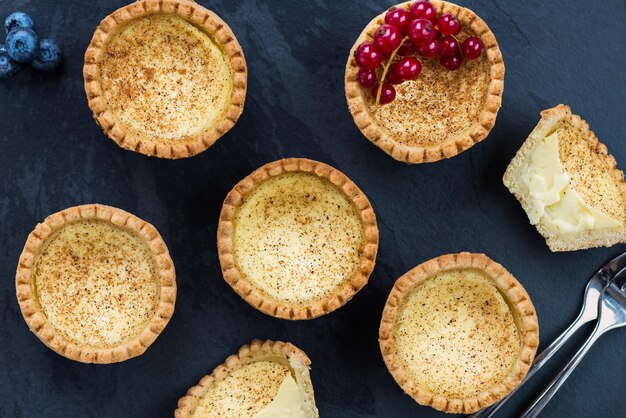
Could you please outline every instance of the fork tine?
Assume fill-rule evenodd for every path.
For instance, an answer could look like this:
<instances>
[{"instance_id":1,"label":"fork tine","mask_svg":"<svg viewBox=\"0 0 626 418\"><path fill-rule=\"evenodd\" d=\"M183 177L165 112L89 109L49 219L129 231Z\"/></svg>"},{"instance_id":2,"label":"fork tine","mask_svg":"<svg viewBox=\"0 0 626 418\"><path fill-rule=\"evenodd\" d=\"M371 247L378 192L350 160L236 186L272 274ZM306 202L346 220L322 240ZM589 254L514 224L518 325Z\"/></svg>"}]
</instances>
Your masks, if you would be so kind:
<instances>
[{"instance_id":1,"label":"fork tine","mask_svg":"<svg viewBox=\"0 0 626 418\"><path fill-rule=\"evenodd\" d=\"M613 281L618 288L622 291L626 291L626 267L624 267L613 276Z\"/></svg>"},{"instance_id":2,"label":"fork tine","mask_svg":"<svg viewBox=\"0 0 626 418\"><path fill-rule=\"evenodd\" d=\"M614 277L614 281L617 286L621 288L626 284L626 269L621 269Z\"/></svg>"}]
</instances>

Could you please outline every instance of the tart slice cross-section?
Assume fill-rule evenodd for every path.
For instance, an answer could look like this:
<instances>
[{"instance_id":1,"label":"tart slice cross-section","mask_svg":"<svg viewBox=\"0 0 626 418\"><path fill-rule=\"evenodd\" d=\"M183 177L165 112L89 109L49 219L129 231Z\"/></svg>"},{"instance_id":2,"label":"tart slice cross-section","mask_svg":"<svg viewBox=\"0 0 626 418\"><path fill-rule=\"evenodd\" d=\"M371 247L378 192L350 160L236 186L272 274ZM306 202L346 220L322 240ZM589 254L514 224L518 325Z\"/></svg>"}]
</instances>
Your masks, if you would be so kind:
<instances>
[{"instance_id":1,"label":"tart slice cross-section","mask_svg":"<svg viewBox=\"0 0 626 418\"><path fill-rule=\"evenodd\" d=\"M279 417L302 418L318 418L318 413L315 403L313 389L309 373L310 361L304 352L289 343L255 340L249 345L243 346L236 355L231 356L211 374L202 378L198 385L191 388L184 397L180 399L175 414L176 418L275 418Z\"/></svg>"},{"instance_id":2,"label":"tart slice cross-section","mask_svg":"<svg viewBox=\"0 0 626 418\"><path fill-rule=\"evenodd\" d=\"M104 205L92 204L69 208L48 217L30 234L20 257L16 277L16 293L22 313L29 327L45 345L65 357L86 363L109 363L122 361L142 354L154 341L167 324L174 310L176 294L175 271L166 246L157 230L150 224L125 211Z\"/></svg>"},{"instance_id":3,"label":"tart slice cross-section","mask_svg":"<svg viewBox=\"0 0 626 418\"><path fill-rule=\"evenodd\" d=\"M615 159L608 153L606 146L600 143L585 121L573 114L568 106L560 105L542 112L540 121L524 143L506 170L503 180L505 185L520 202L530 221L545 239L551 251L569 251L626 242L626 188L623 172L617 168Z\"/></svg>"},{"instance_id":4,"label":"tart slice cross-section","mask_svg":"<svg viewBox=\"0 0 626 418\"><path fill-rule=\"evenodd\" d=\"M396 281L385 306L379 332L381 352L389 371L404 391L420 404L451 413L473 413L498 401L520 384L533 361L538 344L538 320L530 298L518 281L500 265L482 254L461 253L441 256L423 263L408 272Z\"/></svg>"},{"instance_id":5,"label":"tart slice cross-section","mask_svg":"<svg viewBox=\"0 0 626 418\"><path fill-rule=\"evenodd\" d=\"M374 212L365 194L340 171L320 162L298 158L275 161L260 168L238 183L227 196L221 211L218 233L218 245L220 261L224 277L234 290L251 305L267 314L284 319L311 319L332 311L346 303L366 284L374 266L378 243L378 231Z\"/></svg>"},{"instance_id":6,"label":"tart slice cross-section","mask_svg":"<svg viewBox=\"0 0 626 418\"><path fill-rule=\"evenodd\" d=\"M100 23L85 54L84 77L88 102L96 121L110 138L123 148L152 156L167 158L181 158L193 156L205 150L234 126L243 110L246 92L246 62L238 41L228 25L214 13L193 1L185 0L139 0L112 13Z\"/></svg>"}]
</instances>

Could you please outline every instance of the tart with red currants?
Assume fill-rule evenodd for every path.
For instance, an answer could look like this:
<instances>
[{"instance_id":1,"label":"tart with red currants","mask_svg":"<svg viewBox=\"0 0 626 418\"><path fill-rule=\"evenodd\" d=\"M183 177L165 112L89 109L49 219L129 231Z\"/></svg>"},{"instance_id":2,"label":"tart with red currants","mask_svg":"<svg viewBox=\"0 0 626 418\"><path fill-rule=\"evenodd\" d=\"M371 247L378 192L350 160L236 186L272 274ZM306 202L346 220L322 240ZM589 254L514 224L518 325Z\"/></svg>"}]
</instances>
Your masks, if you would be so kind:
<instances>
[{"instance_id":1,"label":"tart with red currants","mask_svg":"<svg viewBox=\"0 0 626 418\"><path fill-rule=\"evenodd\" d=\"M357 126L368 139L397 160L409 163L426 163L452 157L483 140L493 128L501 103L505 69L500 49L494 35L485 22L472 11L449 2L424 0L401 3L376 16L363 30L352 49L346 66L345 79L345 91L350 111Z\"/></svg>"}]
</instances>

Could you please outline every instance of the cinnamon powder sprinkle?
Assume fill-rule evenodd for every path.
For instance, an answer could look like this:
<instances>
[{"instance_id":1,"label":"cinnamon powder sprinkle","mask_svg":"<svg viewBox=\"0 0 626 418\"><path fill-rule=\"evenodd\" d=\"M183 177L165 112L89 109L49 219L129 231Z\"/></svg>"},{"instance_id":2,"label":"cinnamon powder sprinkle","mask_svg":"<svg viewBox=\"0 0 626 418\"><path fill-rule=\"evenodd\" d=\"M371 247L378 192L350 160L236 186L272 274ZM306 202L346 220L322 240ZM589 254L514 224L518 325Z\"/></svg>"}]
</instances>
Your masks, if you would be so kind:
<instances>
[{"instance_id":1,"label":"cinnamon powder sprinkle","mask_svg":"<svg viewBox=\"0 0 626 418\"><path fill-rule=\"evenodd\" d=\"M136 338L153 316L158 306L160 283L152 253L144 239L130 231L101 220L81 220L66 225L49 238L35 265L35 293L42 311L50 323L64 338L81 346L97 348L113 348Z\"/></svg>"}]
</instances>

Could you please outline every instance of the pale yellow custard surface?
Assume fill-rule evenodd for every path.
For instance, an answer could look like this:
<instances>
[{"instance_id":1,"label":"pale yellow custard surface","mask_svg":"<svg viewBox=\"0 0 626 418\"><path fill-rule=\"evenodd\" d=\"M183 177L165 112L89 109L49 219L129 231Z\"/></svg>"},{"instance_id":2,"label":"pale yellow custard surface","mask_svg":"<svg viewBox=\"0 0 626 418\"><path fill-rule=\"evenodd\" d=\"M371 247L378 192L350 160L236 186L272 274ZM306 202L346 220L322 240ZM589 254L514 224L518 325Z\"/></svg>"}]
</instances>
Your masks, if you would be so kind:
<instances>
[{"instance_id":1,"label":"pale yellow custard surface","mask_svg":"<svg viewBox=\"0 0 626 418\"><path fill-rule=\"evenodd\" d=\"M222 117L229 105L232 91L232 70L227 56L204 30L178 16L155 14L135 19L124 25L108 38L104 51L99 60L100 75L103 94L109 109L127 130L156 141L182 141L195 138L213 125L215 121Z\"/></svg>"},{"instance_id":2,"label":"pale yellow custard surface","mask_svg":"<svg viewBox=\"0 0 626 418\"><path fill-rule=\"evenodd\" d=\"M289 368L282 363L271 361L258 361L243 366L233 371L224 378L216 382L201 399L193 414L193 418L241 418L264 417L263 411L270 406L281 390L286 379L293 379Z\"/></svg>"},{"instance_id":3,"label":"pale yellow custard surface","mask_svg":"<svg viewBox=\"0 0 626 418\"><path fill-rule=\"evenodd\" d=\"M284 304L296 304L326 299L341 284L357 273L364 244L364 234L362 220L354 203L336 186L326 179L305 172L290 172L266 179L244 197L234 216L233 243L235 262L240 272L251 284Z\"/></svg>"},{"instance_id":4,"label":"pale yellow custard surface","mask_svg":"<svg viewBox=\"0 0 626 418\"><path fill-rule=\"evenodd\" d=\"M504 297L496 287L492 279L479 270L469 269L459 269L440 272L415 287L405 298L399 309L394 335L399 358L413 381L417 386L447 398L463 398L474 397L503 380L519 357L521 350L521 339L515 317Z\"/></svg>"},{"instance_id":5,"label":"pale yellow custard surface","mask_svg":"<svg viewBox=\"0 0 626 418\"><path fill-rule=\"evenodd\" d=\"M604 158L591 148L590 144L585 139L587 133L580 127L576 127L562 121L557 126L555 131L558 135L559 149L559 159L563 166L563 170L568 173L572 186L584 202L622 224L626 224L626 210L620 187L614 176L614 167Z\"/></svg>"},{"instance_id":6,"label":"pale yellow custard surface","mask_svg":"<svg viewBox=\"0 0 626 418\"><path fill-rule=\"evenodd\" d=\"M302 392L292 374L288 374L284 379L279 388L277 393L271 402L263 409L259 413L255 414L253 418L307 418L307 413L305 413L304 398L303 400Z\"/></svg>"},{"instance_id":7,"label":"pale yellow custard surface","mask_svg":"<svg viewBox=\"0 0 626 418\"><path fill-rule=\"evenodd\" d=\"M101 348L112 348L135 339L144 329L155 313L160 295L160 281L151 251L146 241L135 233L102 220L80 220L65 225L48 239L35 263L34 291L41 310L50 324L67 340L84 347Z\"/></svg>"},{"instance_id":8,"label":"pale yellow custard surface","mask_svg":"<svg viewBox=\"0 0 626 418\"><path fill-rule=\"evenodd\" d=\"M421 146L425 147L438 145L465 135L469 132L473 125L479 122L479 117L488 93L488 86L491 81L490 64L485 52L480 58L473 60L464 60L463 64L458 70L448 71L440 63L438 59L432 60L422 59L422 70L416 80L405 82L395 86L396 96L394 101L385 105L375 105L375 99L369 89L362 89L362 94L369 112L378 126L382 127L394 141L410 147ZM473 34L463 30L457 37L460 42Z\"/></svg>"}]
</instances>

